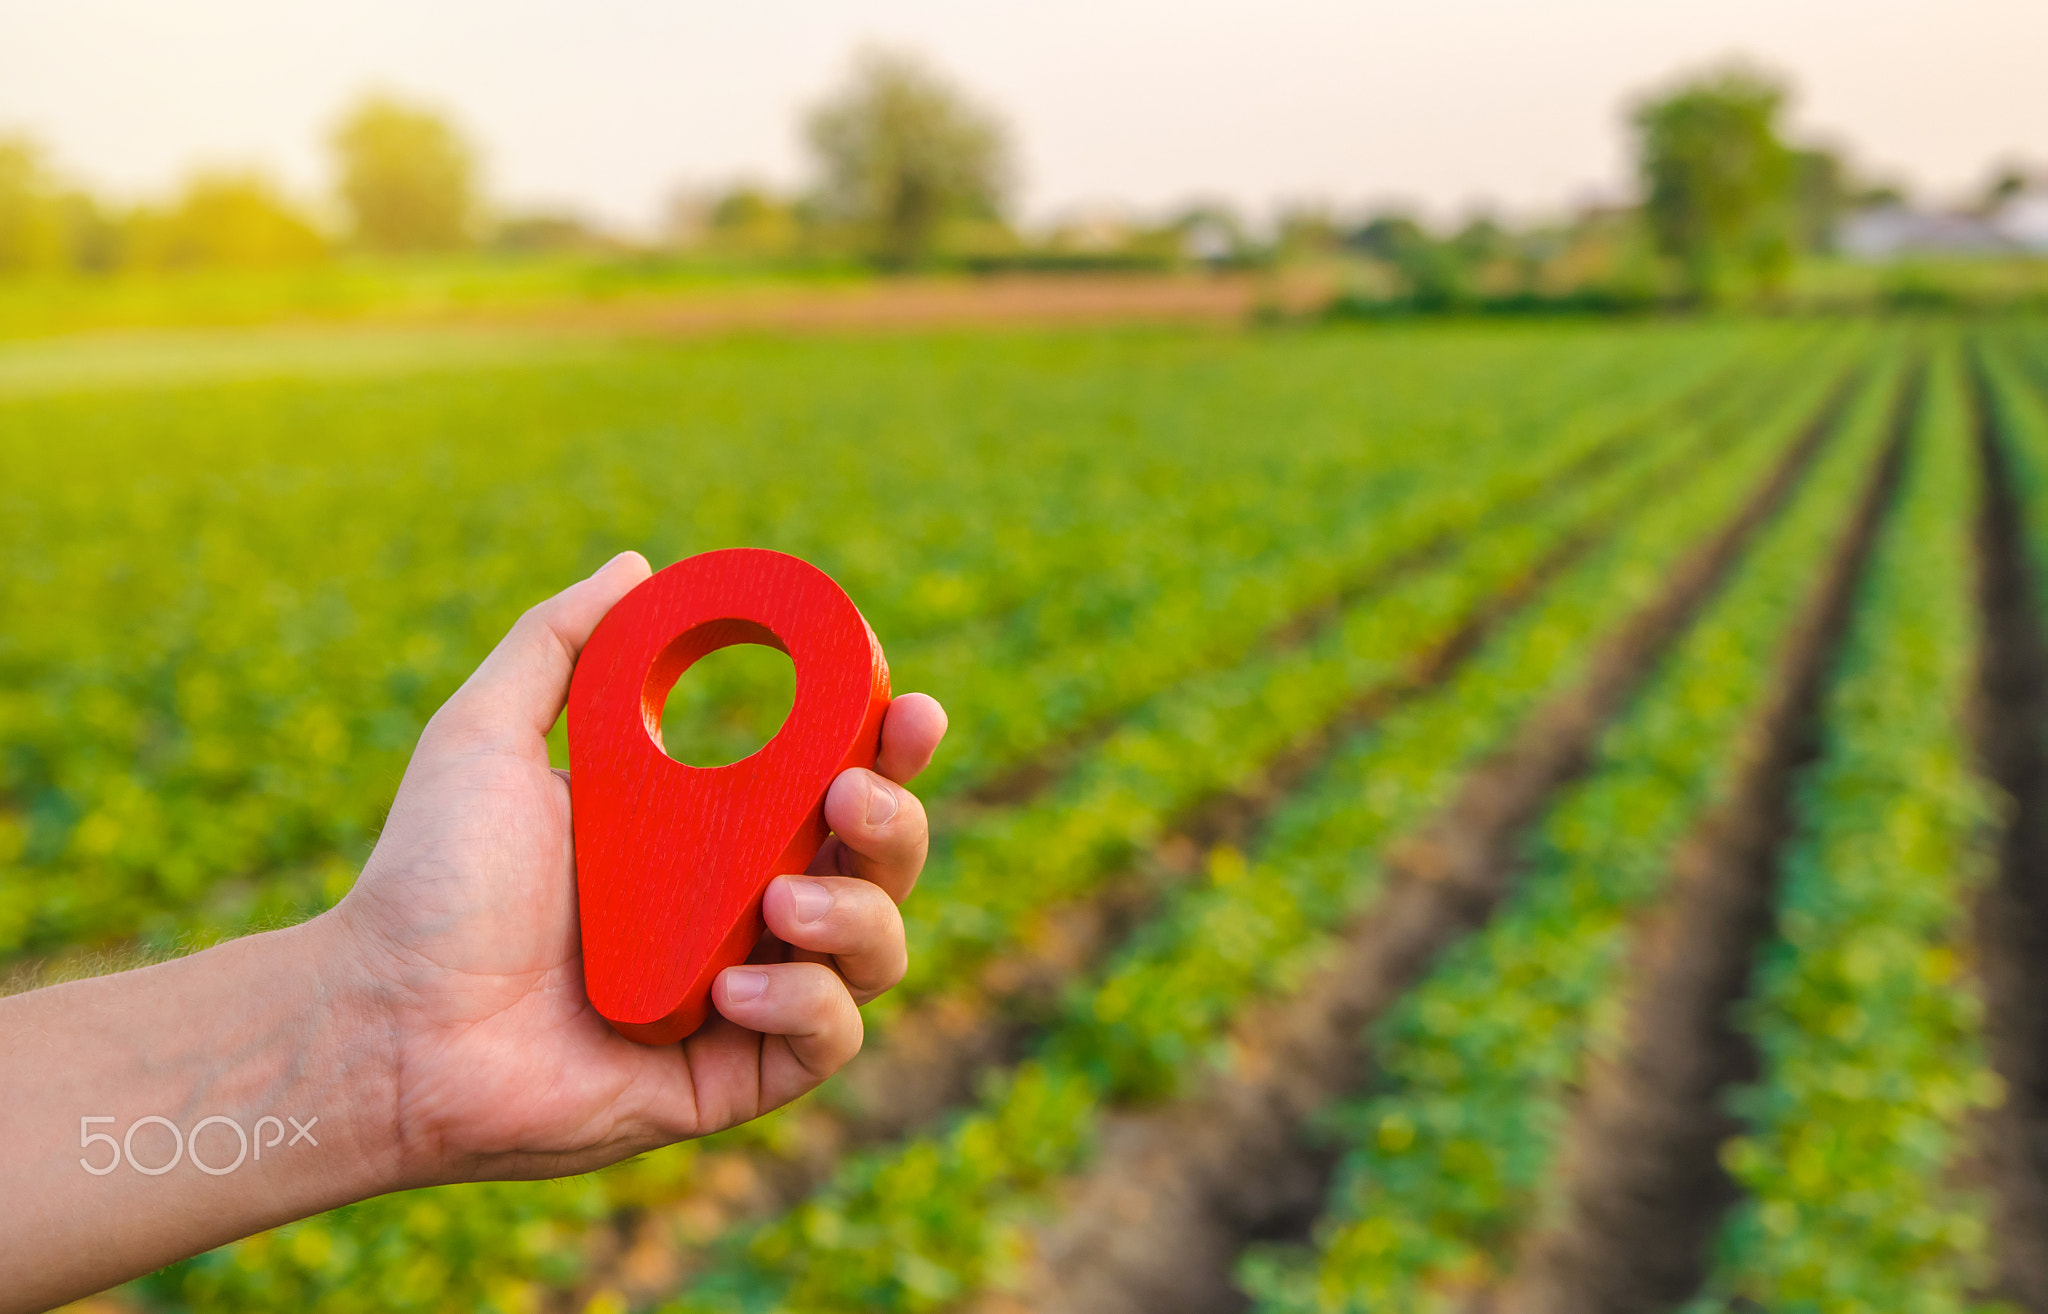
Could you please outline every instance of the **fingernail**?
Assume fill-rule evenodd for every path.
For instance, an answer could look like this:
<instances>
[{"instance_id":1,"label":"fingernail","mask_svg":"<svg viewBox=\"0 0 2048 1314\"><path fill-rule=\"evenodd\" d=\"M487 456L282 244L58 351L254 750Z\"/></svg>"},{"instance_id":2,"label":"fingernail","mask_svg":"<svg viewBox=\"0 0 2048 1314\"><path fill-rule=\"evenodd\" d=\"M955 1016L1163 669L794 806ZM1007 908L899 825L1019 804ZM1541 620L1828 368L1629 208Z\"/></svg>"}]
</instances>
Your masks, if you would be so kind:
<instances>
[{"instance_id":1,"label":"fingernail","mask_svg":"<svg viewBox=\"0 0 2048 1314\"><path fill-rule=\"evenodd\" d=\"M792 878L789 882L796 920L801 924L814 923L823 917L833 905L834 897L829 889L819 882L798 878Z\"/></svg>"},{"instance_id":2,"label":"fingernail","mask_svg":"<svg viewBox=\"0 0 2048 1314\"><path fill-rule=\"evenodd\" d=\"M745 1003L759 998L766 990L768 983L767 974L756 970L732 969L725 976L725 989L728 1003Z\"/></svg>"},{"instance_id":3,"label":"fingernail","mask_svg":"<svg viewBox=\"0 0 2048 1314\"><path fill-rule=\"evenodd\" d=\"M599 574L602 574L608 567L629 554L631 550L627 550L616 554L602 565L592 574L592 578Z\"/></svg>"},{"instance_id":4,"label":"fingernail","mask_svg":"<svg viewBox=\"0 0 2048 1314\"><path fill-rule=\"evenodd\" d=\"M871 780L865 818L867 824L872 827L884 825L896 815L899 803L893 789L885 784Z\"/></svg>"}]
</instances>

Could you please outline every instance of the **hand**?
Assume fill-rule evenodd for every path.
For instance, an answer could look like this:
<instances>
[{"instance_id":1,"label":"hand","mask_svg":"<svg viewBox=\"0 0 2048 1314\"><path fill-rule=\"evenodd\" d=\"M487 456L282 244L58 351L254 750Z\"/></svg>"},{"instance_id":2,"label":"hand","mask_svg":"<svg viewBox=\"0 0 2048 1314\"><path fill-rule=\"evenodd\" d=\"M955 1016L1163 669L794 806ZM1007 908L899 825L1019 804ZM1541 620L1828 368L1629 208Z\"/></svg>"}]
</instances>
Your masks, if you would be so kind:
<instances>
[{"instance_id":1,"label":"hand","mask_svg":"<svg viewBox=\"0 0 2048 1314\"><path fill-rule=\"evenodd\" d=\"M826 817L834 833L804 877L779 876L768 889L764 911L770 934L748 964L720 974L711 996L719 1015L678 1046L646 1047L619 1037L586 1000L581 967L567 773L550 769L545 737L562 710L576 654L607 610L650 573L639 554L628 553L527 613L428 725L407 769L383 833L356 887L325 919L353 962L388 1040L396 1184L572 1174L756 1117L815 1087L857 1053L863 1036L858 1006L893 986L907 965L899 903L914 886L927 852L927 822L921 803L901 786L926 766L947 725L942 708L923 694L894 699L883 724L879 772L845 771L827 793Z\"/></svg>"},{"instance_id":2,"label":"hand","mask_svg":"<svg viewBox=\"0 0 2048 1314\"><path fill-rule=\"evenodd\" d=\"M850 770L831 784L825 812L834 832L806 878L779 876L766 894L767 936L750 964L723 972L713 988L718 1016L680 1046L644 1047L618 1037L586 1001L581 970L567 780L549 768L545 736L560 713L577 651L607 610L650 571L629 553L528 613L423 732L378 845L354 891L329 913L294 927L242 937L167 963L0 998L0 1201L0 1314L50 1307L270 1226L390 1190L462 1179L570 1174L754 1117L819 1084L860 1048L859 1004L893 985L905 968L903 930L895 905L913 886L927 851L923 808L899 785L923 768L946 728L937 702L910 694L887 709L877 773ZM285 1114L308 1135L252 1156L248 1141Z\"/></svg>"}]
</instances>

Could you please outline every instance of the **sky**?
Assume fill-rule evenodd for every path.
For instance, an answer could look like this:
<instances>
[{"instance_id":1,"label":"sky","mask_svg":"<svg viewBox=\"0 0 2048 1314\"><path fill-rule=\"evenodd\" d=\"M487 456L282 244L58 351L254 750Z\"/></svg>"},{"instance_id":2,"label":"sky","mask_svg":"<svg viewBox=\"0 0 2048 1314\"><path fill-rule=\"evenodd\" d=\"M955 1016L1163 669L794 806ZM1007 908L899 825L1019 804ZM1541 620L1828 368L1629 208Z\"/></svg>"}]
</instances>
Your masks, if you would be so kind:
<instances>
[{"instance_id":1,"label":"sky","mask_svg":"<svg viewBox=\"0 0 2048 1314\"><path fill-rule=\"evenodd\" d=\"M925 56L1008 120L1017 146L1022 213L1034 220L1119 206L1150 213L1193 198L1223 198L1257 215L1284 204L1410 205L1443 220L1482 210L1526 217L1628 193L1626 104L1684 70L1739 54L1793 80L1797 133L1848 147L1858 165L1939 199L1961 198L2001 160L2048 161L2048 2L2028 0L1238 0L445 0L0 0L0 129L30 132L73 177L127 198L162 192L197 165L260 165L309 198L328 186L323 143L342 105L368 87L393 89L442 106L482 145L491 194L507 207L572 206L624 227L651 225L668 195L744 177L788 187L804 180L801 115L836 85L863 44L907 48Z\"/></svg>"}]
</instances>

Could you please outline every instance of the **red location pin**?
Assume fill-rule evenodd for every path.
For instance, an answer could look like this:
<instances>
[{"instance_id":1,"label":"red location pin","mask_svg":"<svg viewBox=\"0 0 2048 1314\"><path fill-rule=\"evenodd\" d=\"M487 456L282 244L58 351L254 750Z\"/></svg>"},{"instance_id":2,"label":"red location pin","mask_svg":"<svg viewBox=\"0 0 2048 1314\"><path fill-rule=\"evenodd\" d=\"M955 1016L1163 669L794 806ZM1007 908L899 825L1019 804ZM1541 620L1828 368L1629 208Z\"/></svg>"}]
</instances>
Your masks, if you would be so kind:
<instances>
[{"instance_id":1,"label":"red location pin","mask_svg":"<svg viewBox=\"0 0 2048 1314\"><path fill-rule=\"evenodd\" d=\"M648 1044L669 1044L695 1031L707 1017L711 985L721 970L745 961L763 933L762 897L774 875L803 871L827 836L822 804L829 785L845 768L874 766L890 688L881 647L854 604L830 576L796 557L759 548L707 552L671 565L629 592L599 623L577 661L567 703L574 839L586 990L595 1008L625 1037ZM667 694L684 671L712 650L753 642L786 652L795 667L795 701L785 724L763 748L736 763L708 769L678 763L661 746L660 719Z\"/></svg>"}]
</instances>

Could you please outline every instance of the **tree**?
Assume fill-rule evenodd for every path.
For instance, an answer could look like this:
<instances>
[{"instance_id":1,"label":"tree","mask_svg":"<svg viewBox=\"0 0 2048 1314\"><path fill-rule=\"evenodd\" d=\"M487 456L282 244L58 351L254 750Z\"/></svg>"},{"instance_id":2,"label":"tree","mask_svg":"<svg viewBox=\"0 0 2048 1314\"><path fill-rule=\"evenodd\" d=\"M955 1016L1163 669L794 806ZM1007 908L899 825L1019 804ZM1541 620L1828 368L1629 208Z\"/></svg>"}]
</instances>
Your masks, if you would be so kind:
<instances>
[{"instance_id":1,"label":"tree","mask_svg":"<svg viewBox=\"0 0 2048 1314\"><path fill-rule=\"evenodd\" d=\"M139 215L135 222L133 259L138 263L165 267L216 266L263 268L309 263L323 256L326 244L311 222L287 202L272 182L257 172L201 172L188 181L172 206L162 213Z\"/></svg>"},{"instance_id":2,"label":"tree","mask_svg":"<svg viewBox=\"0 0 2048 1314\"><path fill-rule=\"evenodd\" d=\"M57 189L44 164L40 150L31 142L20 137L0 137L0 276L59 268L65 263L65 235Z\"/></svg>"},{"instance_id":3,"label":"tree","mask_svg":"<svg viewBox=\"0 0 2048 1314\"><path fill-rule=\"evenodd\" d=\"M952 84L908 54L874 51L860 56L849 85L811 113L806 132L821 176L821 198L828 214L854 225L872 254L887 268L909 268L929 260L947 223L963 219L1000 220L1010 179L1007 134L998 120L966 99Z\"/></svg>"},{"instance_id":4,"label":"tree","mask_svg":"<svg viewBox=\"0 0 2048 1314\"><path fill-rule=\"evenodd\" d=\"M1470 219L1449 241L1448 245L1468 267L1476 268L1513 259L1518 253L1513 235L1491 215L1479 214Z\"/></svg>"},{"instance_id":5,"label":"tree","mask_svg":"<svg viewBox=\"0 0 2048 1314\"><path fill-rule=\"evenodd\" d=\"M711 243L720 250L744 255L761 256L788 255L799 246L803 233L803 218L797 205L763 187L739 182L723 192L709 207L708 226Z\"/></svg>"},{"instance_id":6,"label":"tree","mask_svg":"<svg viewBox=\"0 0 2048 1314\"><path fill-rule=\"evenodd\" d=\"M1274 245L1281 258L1322 257L1335 253L1342 245L1344 236L1340 225L1327 206L1319 204L1289 206L1278 215Z\"/></svg>"},{"instance_id":7,"label":"tree","mask_svg":"<svg viewBox=\"0 0 2048 1314\"><path fill-rule=\"evenodd\" d=\"M2034 185L2034 179L2027 170L2015 164L2007 163L1996 169L1979 202L1980 211L1987 214L1995 212L2008 202L2028 192Z\"/></svg>"},{"instance_id":8,"label":"tree","mask_svg":"<svg viewBox=\"0 0 2048 1314\"><path fill-rule=\"evenodd\" d=\"M1169 219L1168 226L1176 235L1180 255L1214 267L1244 260L1252 250L1252 242L1243 220L1233 207L1224 200L1196 200L1184 206Z\"/></svg>"},{"instance_id":9,"label":"tree","mask_svg":"<svg viewBox=\"0 0 2048 1314\"><path fill-rule=\"evenodd\" d=\"M407 253L455 249L469 243L477 215L476 164L472 149L451 123L431 109L374 94L360 101L335 132L331 141L337 158L341 196L352 220L352 235L360 245L382 252Z\"/></svg>"},{"instance_id":10,"label":"tree","mask_svg":"<svg viewBox=\"0 0 2048 1314\"><path fill-rule=\"evenodd\" d=\"M1835 231L1851 194L1847 170L1839 156L1824 148L1794 150L1791 159L1791 199L1798 246L1804 251L1825 252L1833 250Z\"/></svg>"},{"instance_id":11,"label":"tree","mask_svg":"<svg viewBox=\"0 0 2048 1314\"><path fill-rule=\"evenodd\" d=\"M490 246L497 251L526 255L570 253L596 253L614 249L615 243L602 229L581 215L567 209L543 209L503 217L497 221L490 238Z\"/></svg>"},{"instance_id":12,"label":"tree","mask_svg":"<svg viewBox=\"0 0 2048 1314\"><path fill-rule=\"evenodd\" d=\"M125 220L85 191L67 185L47 167L40 147L25 137L0 136L0 275L65 271L100 274L112 271L127 257L127 236Z\"/></svg>"},{"instance_id":13,"label":"tree","mask_svg":"<svg viewBox=\"0 0 2048 1314\"><path fill-rule=\"evenodd\" d=\"M1689 293L1699 300L1724 300L1738 272L1746 272L1767 285L1781 276L1790 256L1786 205L1793 172L1791 153L1779 138L1778 117L1787 95L1776 81L1738 66L1686 81L1665 94L1637 105L1632 116L1647 219L1661 250L1680 265Z\"/></svg>"},{"instance_id":14,"label":"tree","mask_svg":"<svg viewBox=\"0 0 2048 1314\"><path fill-rule=\"evenodd\" d=\"M1438 242L1415 218L1396 211L1375 216L1352 235L1350 244L1391 265L1401 279L1409 300L1418 310L1439 311L1461 308L1472 299L1466 263L1455 243Z\"/></svg>"},{"instance_id":15,"label":"tree","mask_svg":"<svg viewBox=\"0 0 2048 1314\"><path fill-rule=\"evenodd\" d=\"M58 197L58 219L63 233L66 264L72 271L90 274L108 274L119 268L128 257L129 236L126 218L86 191L69 188Z\"/></svg>"},{"instance_id":16,"label":"tree","mask_svg":"<svg viewBox=\"0 0 2048 1314\"><path fill-rule=\"evenodd\" d=\"M1405 213L1391 212L1373 216L1349 236L1347 244L1387 263L1399 265L1410 250L1429 243L1430 237L1417 220Z\"/></svg>"}]
</instances>

